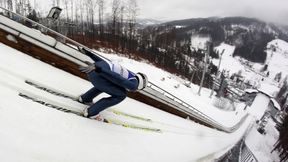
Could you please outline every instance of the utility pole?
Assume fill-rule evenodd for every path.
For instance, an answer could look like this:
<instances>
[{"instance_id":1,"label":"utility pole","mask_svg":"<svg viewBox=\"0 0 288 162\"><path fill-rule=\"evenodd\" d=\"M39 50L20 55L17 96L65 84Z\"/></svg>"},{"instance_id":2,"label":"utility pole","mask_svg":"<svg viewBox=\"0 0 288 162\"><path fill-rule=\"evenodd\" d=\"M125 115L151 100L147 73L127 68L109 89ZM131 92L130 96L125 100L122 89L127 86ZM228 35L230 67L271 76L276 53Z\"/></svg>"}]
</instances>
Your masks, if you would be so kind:
<instances>
[{"instance_id":1,"label":"utility pole","mask_svg":"<svg viewBox=\"0 0 288 162\"><path fill-rule=\"evenodd\" d=\"M212 42L208 41L206 43L207 49L205 53L204 60L204 68L202 73L202 77L199 88L198 93L199 97L201 95L201 91L204 81L205 76L207 69L207 61L208 55L210 52L210 43Z\"/></svg>"},{"instance_id":2,"label":"utility pole","mask_svg":"<svg viewBox=\"0 0 288 162\"><path fill-rule=\"evenodd\" d=\"M220 60L219 61L217 75L219 75L218 71L219 73L220 64L221 66L222 56L225 51L225 49L223 49L220 55Z\"/></svg>"},{"instance_id":3,"label":"utility pole","mask_svg":"<svg viewBox=\"0 0 288 162\"><path fill-rule=\"evenodd\" d=\"M190 86L192 84L195 73L196 69L193 69L192 75L190 79Z\"/></svg>"}]
</instances>

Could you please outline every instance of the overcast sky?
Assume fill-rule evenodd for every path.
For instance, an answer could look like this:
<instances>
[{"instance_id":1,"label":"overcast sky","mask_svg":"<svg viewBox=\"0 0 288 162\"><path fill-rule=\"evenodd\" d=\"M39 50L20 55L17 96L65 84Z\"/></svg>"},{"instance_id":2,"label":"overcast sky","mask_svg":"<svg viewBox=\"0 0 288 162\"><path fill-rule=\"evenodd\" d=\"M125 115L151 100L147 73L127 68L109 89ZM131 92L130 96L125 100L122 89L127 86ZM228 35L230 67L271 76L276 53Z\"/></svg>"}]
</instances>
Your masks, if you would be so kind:
<instances>
[{"instance_id":1,"label":"overcast sky","mask_svg":"<svg viewBox=\"0 0 288 162\"><path fill-rule=\"evenodd\" d=\"M222 17L231 16L239 16L254 17L266 20L267 21L280 22L288 24L288 0L139 0L138 2L140 9L140 16L147 17L162 19L179 19L188 18L207 17L218 16Z\"/></svg>"},{"instance_id":2,"label":"overcast sky","mask_svg":"<svg viewBox=\"0 0 288 162\"><path fill-rule=\"evenodd\" d=\"M207 17L220 16L218 17L236 16L240 16L253 17L261 19L267 21L280 23L288 25L288 0L137 0L139 8L139 13L138 17L143 18L150 18L164 20L171 20L191 18ZM110 7L111 3L107 2L113 0L105 0L106 2L106 10L110 11ZM52 0L35 0L39 3L44 4L48 1L51 3ZM64 8L64 6L60 6L60 7Z\"/></svg>"}]
</instances>

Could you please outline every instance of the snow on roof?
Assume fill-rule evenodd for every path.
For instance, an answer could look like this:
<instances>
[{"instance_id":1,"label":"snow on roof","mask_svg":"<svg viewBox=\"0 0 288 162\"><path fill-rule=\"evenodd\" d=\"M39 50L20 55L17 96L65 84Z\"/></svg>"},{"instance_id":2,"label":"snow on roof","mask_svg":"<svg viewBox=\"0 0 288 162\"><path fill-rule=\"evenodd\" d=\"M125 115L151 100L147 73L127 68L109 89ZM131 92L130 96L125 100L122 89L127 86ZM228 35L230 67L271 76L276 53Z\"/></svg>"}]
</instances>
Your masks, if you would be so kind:
<instances>
[{"instance_id":1,"label":"snow on roof","mask_svg":"<svg viewBox=\"0 0 288 162\"><path fill-rule=\"evenodd\" d=\"M248 93L257 93L259 91L255 89L245 89L245 92Z\"/></svg>"},{"instance_id":2,"label":"snow on roof","mask_svg":"<svg viewBox=\"0 0 288 162\"><path fill-rule=\"evenodd\" d=\"M272 98L273 96L274 98L274 94L279 91L279 88L277 86L269 84L263 84L265 83L261 84L261 86L258 90L258 91L263 93L267 95Z\"/></svg>"},{"instance_id":3,"label":"snow on roof","mask_svg":"<svg viewBox=\"0 0 288 162\"><path fill-rule=\"evenodd\" d=\"M38 40L51 46L54 46L56 43L56 39L50 36L42 34L42 33L37 30L36 30L32 28L27 27L12 20L10 20L10 19L0 15L0 21L4 24L8 26L10 28L16 29L21 33L23 33L30 36L31 37Z\"/></svg>"},{"instance_id":4,"label":"snow on roof","mask_svg":"<svg viewBox=\"0 0 288 162\"><path fill-rule=\"evenodd\" d=\"M270 99L276 109L281 110L282 110L281 107L277 101L273 98Z\"/></svg>"}]
</instances>

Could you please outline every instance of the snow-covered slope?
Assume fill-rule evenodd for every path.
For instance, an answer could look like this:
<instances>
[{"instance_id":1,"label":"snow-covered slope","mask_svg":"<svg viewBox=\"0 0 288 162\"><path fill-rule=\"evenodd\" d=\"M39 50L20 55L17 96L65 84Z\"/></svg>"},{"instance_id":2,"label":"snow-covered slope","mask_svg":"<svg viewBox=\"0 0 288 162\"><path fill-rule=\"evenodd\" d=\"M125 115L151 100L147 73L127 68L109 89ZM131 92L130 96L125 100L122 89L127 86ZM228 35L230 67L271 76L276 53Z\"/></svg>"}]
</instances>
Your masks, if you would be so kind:
<instances>
[{"instance_id":1,"label":"snow-covered slope","mask_svg":"<svg viewBox=\"0 0 288 162\"><path fill-rule=\"evenodd\" d=\"M273 79L274 79L275 75L280 72L282 73L282 79L286 76L288 75L288 43L284 41L279 39L276 39L268 43L267 48L267 58L266 63L268 66L268 70L270 74L270 78Z\"/></svg>"},{"instance_id":2,"label":"snow-covered slope","mask_svg":"<svg viewBox=\"0 0 288 162\"><path fill-rule=\"evenodd\" d=\"M161 132L154 132L128 128L117 125L104 123L56 110L24 98L18 95L19 91L33 93L65 106L75 107L83 110L84 106L71 100L55 96L25 84L24 80L31 80L68 94L72 96L76 96L81 94L91 87L90 83L86 81L37 60L21 53L0 43L0 49L1 53L0 58L0 101L0 158L4 161L133 161L138 162L145 161L195 161L202 158L210 160L220 151L226 150L231 147L241 138L250 122L249 118L240 129L231 134L226 134L164 112L129 98L120 104L111 108L138 116L151 119L152 122L143 121L125 116L113 115L106 110L101 114L105 117L112 117L115 119L149 127L158 128ZM166 76L168 73L159 73L158 78L153 78L154 72L150 71L151 78L158 81L159 76ZM140 68L149 70L153 69L146 64L147 66ZM167 87L172 86L168 84Z\"/></svg>"},{"instance_id":3,"label":"snow-covered slope","mask_svg":"<svg viewBox=\"0 0 288 162\"><path fill-rule=\"evenodd\" d=\"M235 46L233 46L223 43L219 46L215 48L220 54L224 48L225 50L223 54L220 67L220 71L224 70L229 71L229 74L237 73L241 72L241 75L245 77L245 80L249 82L259 88L263 84L272 84L279 85L274 80L276 74L280 72L282 73L281 82L288 74L288 43L284 41L279 39L275 39L267 44L267 58L265 64L261 64L257 63L250 62L244 59L237 56L233 58L234 49L235 51ZM213 64L218 66L219 62L219 59L213 59ZM263 71L264 65L267 64L268 66L267 71ZM267 77L265 76L269 70L269 76Z\"/></svg>"},{"instance_id":4,"label":"snow-covered slope","mask_svg":"<svg viewBox=\"0 0 288 162\"><path fill-rule=\"evenodd\" d=\"M227 69L231 70L231 72L237 73L238 71L243 69L243 67L238 60L234 59L233 58L233 54L235 50L235 46L233 46L223 43L222 43L217 47L215 47L215 51L219 52L220 56L222 54L221 58L220 71L225 70L223 69L229 70ZM218 66L220 61L220 59L214 59L213 62L213 64Z\"/></svg>"},{"instance_id":5,"label":"snow-covered slope","mask_svg":"<svg viewBox=\"0 0 288 162\"><path fill-rule=\"evenodd\" d=\"M195 35L191 36L191 50L197 50L199 49L204 50L206 47L206 43L209 41L211 41L211 38L207 36L196 35L194 36Z\"/></svg>"}]
</instances>

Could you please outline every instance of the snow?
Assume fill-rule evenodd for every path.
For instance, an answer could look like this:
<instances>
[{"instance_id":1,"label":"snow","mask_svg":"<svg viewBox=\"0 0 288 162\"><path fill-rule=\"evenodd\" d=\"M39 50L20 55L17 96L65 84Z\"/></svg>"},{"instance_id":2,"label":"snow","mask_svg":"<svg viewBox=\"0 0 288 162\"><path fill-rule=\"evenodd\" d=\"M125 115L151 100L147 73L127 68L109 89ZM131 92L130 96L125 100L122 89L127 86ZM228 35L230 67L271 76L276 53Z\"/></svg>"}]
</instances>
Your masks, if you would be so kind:
<instances>
[{"instance_id":1,"label":"snow","mask_svg":"<svg viewBox=\"0 0 288 162\"><path fill-rule=\"evenodd\" d=\"M257 93L258 91L259 90L251 89L245 89L245 92L248 93Z\"/></svg>"},{"instance_id":2,"label":"snow","mask_svg":"<svg viewBox=\"0 0 288 162\"><path fill-rule=\"evenodd\" d=\"M207 42L211 40L211 38L207 36L193 35L191 37L191 50L195 49L196 50L200 49L203 50L207 49L206 44Z\"/></svg>"},{"instance_id":3,"label":"snow","mask_svg":"<svg viewBox=\"0 0 288 162\"><path fill-rule=\"evenodd\" d=\"M275 52L278 52L284 54L284 55L287 54L288 50L288 43L286 41L279 39L275 39L268 43L267 47L271 50L271 48L273 48L272 46L276 47L275 48Z\"/></svg>"},{"instance_id":4,"label":"snow","mask_svg":"<svg viewBox=\"0 0 288 162\"><path fill-rule=\"evenodd\" d=\"M224 51L222 55L221 62L219 70L221 71L225 69L226 70L228 70L229 68L230 74L239 72L240 70L244 71L244 68L242 64L241 66L241 63L233 57L233 53L234 53L236 47L234 46L229 45L224 43L221 43L217 48L216 46L214 50L219 52L220 55L224 49ZM218 66L219 64L220 58L218 59L213 59L212 61L214 65Z\"/></svg>"},{"instance_id":5,"label":"snow","mask_svg":"<svg viewBox=\"0 0 288 162\"><path fill-rule=\"evenodd\" d=\"M266 64L268 64L268 70L270 74L270 78L273 79L274 79L275 75L280 72L282 73L282 79L286 76L288 75L288 43L284 41L279 39L276 39L268 43L266 54L267 52L267 57Z\"/></svg>"},{"instance_id":6,"label":"snow","mask_svg":"<svg viewBox=\"0 0 288 162\"><path fill-rule=\"evenodd\" d=\"M262 83L260 87L258 88L258 92L259 91L269 96L270 97L275 97L279 90L279 88L274 85L269 84L265 83Z\"/></svg>"},{"instance_id":7,"label":"snow","mask_svg":"<svg viewBox=\"0 0 288 162\"><path fill-rule=\"evenodd\" d=\"M18 35L20 33L18 32L17 31L5 26L1 24L0 23L0 28L14 35Z\"/></svg>"},{"instance_id":8,"label":"snow","mask_svg":"<svg viewBox=\"0 0 288 162\"><path fill-rule=\"evenodd\" d=\"M176 25L175 28L178 29L185 28L187 26Z\"/></svg>"},{"instance_id":9,"label":"snow","mask_svg":"<svg viewBox=\"0 0 288 162\"><path fill-rule=\"evenodd\" d=\"M229 71L229 74L238 73L240 72L242 76L254 86L257 88L261 87L261 83L266 84L278 86L283 82L285 78L288 74L288 43L284 41L279 39L275 39L267 44L267 59L265 64L253 63L246 60L237 56L233 57L233 54L235 50L235 46L227 45L229 44L222 43L217 47L213 50L219 51L220 55L224 48L225 51L222 56L221 64L219 70L222 71L224 70ZM280 72L282 73L281 81L279 83L274 81L275 75ZM212 61L214 65L218 66L220 59L213 59ZM268 66L268 70L262 73L261 71L266 63ZM266 74L269 70L269 75L267 78ZM276 88L271 88L274 89Z\"/></svg>"},{"instance_id":10,"label":"snow","mask_svg":"<svg viewBox=\"0 0 288 162\"><path fill-rule=\"evenodd\" d=\"M264 113L268 107L270 101L270 97L264 94L260 93L258 93L258 94L255 98L250 108L249 107L250 111L250 114L256 118L256 119L260 119L264 114Z\"/></svg>"},{"instance_id":11,"label":"snow","mask_svg":"<svg viewBox=\"0 0 288 162\"><path fill-rule=\"evenodd\" d=\"M227 74L232 75L234 72L234 74L238 74L244 77L245 79L245 81L250 81L250 82L253 86L258 87L260 83L261 84L260 80L264 77L259 72L255 72L255 70L248 66L250 65L247 65L252 63L250 62L237 56L233 57L234 52L236 47L228 44L222 43L219 46L214 48L214 50L219 52L220 55L224 49L224 52L221 58L221 54L219 59L214 59L213 58L212 63L217 66L219 65L220 57L221 59L221 63L219 69L222 73L223 70L225 70ZM264 65L260 66L263 67L263 66Z\"/></svg>"},{"instance_id":12,"label":"snow","mask_svg":"<svg viewBox=\"0 0 288 162\"><path fill-rule=\"evenodd\" d=\"M125 99L122 103L112 108L136 115L151 119L156 122L152 123L116 116L114 117L119 119L137 123L145 124L146 126L160 128L163 133L148 132L95 121L49 108L18 96L18 91L32 92L71 107L76 107L83 109L83 105L57 97L53 96L29 86L25 85L24 80L32 80L48 86L71 95L77 96L84 92L91 87L90 83L19 52L0 43L0 50L2 54L0 57L0 73L2 77L0 79L0 96L1 100L0 109L0 158L4 161L135 161L139 162L143 161L197 161L197 159L213 159L214 155L232 146L241 138L250 122L250 118L237 130L234 133L228 134L197 124L191 121L180 118L129 98ZM154 80L158 80L159 76L168 75L168 73L160 73L146 64L145 67L137 66L137 69L144 71L151 70L149 74L151 78L158 73L158 77ZM177 83L177 80L171 79L167 86L170 87L172 83ZM102 116L112 116L107 111L103 111ZM209 107L210 111L214 111L214 108ZM193 98L193 102L199 99ZM185 88L180 85L180 89Z\"/></svg>"},{"instance_id":13,"label":"snow","mask_svg":"<svg viewBox=\"0 0 288 162\"><path fill-rule=\"evenodd\" d=\"M30 28L27 27L22 25L1 15L0 16L0 22L6 25L7 25L11 28L18 31L18 32L23 33L32 37L35 39L36 39L51 46L54 46L56 42L56 40L54 38L43 34L37 30Z\"/></svg>"},{"instance_id":14,"label":"snow","mask_svg":"<svg viewBox=\"0 0 288 162\"><path fill-rule=\"evenodd\" d=\"M248 134L246 139L245 141L248 147L253 153L259 162L272 162L280 161L278 153L276 152L271 153L274 147L273 146L276 142L278 139L279 133L276 129L275 127L275 123L270 119L269 119L265 128L267 133L265 135L260 134L257 130L257 125L255 124L252 129L250 133ZM255 138L256 139L262 142L255 142Z\"/></svg>"},{"instance_id":15,"label":"snow","mask_svg":"<svg viewBox=\"0 0 288 162\"><path fill-rule=\"evenodd\" d=\"M281 107L277 101L273 98L271 98L271 102L272 102L275 108L281 111L282 110Z\"/></svg>"},{"instance_id":16,"label":"snow","mask_svg":"<svg viewBox=\"0 0 288 162\"><path fill-rule=\"evenodd\" d=\"M7 40L11 41L15 43L19 43L18 42L15 37L11 35L8 35L6 36Z\"/></svg>"}]
</instances>

